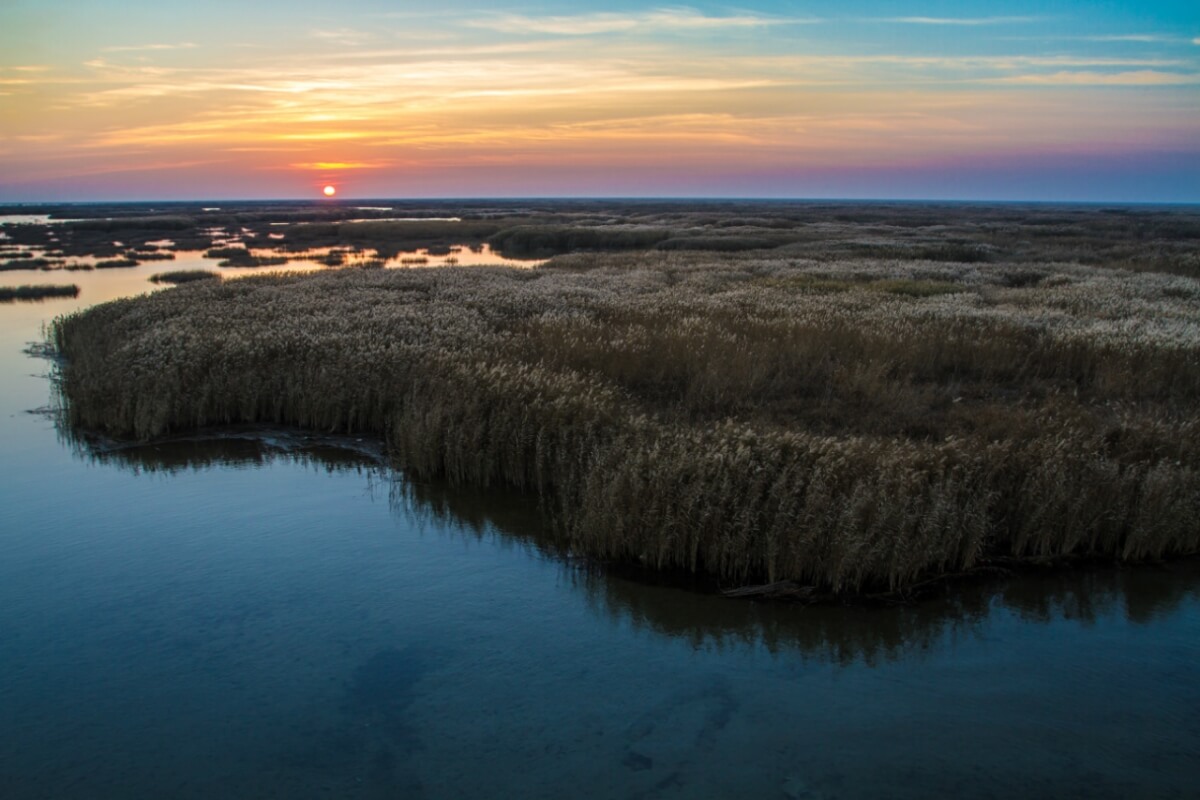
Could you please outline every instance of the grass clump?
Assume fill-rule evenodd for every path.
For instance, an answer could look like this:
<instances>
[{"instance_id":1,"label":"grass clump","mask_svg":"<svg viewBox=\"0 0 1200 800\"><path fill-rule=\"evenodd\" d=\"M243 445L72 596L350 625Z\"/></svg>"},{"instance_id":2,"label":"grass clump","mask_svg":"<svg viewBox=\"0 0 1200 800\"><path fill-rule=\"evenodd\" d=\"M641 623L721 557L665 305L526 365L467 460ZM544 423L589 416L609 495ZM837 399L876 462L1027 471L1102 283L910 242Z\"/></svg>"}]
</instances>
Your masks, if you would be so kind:
<instances>
[{"instance_id":1,"label":"grass clump","mask_svg":"<svg viewBox=\"0 0 1200 800\"><path fill-rule=\"evenodd\" d=\"M95 265L95 269L130 268L139 266L139 261L128 257L115 258L97 261Z\"/></svg>"},{"instance_id":2,"label":"grass clump","mask_svg":"<svg viewBox=\"0 0 1200 800\"><path fill-rule=\"evenodd\" d=\"M870 283L870 289L908 297L931 297L946 294L951 294L964 291L964 287L960 284L944 281L901 279L890 279Z\"/></svg>"},{"instance_id":3,"label":"grass clump","mask_svg":"<svg viewBox=\"0 0 1200 800\"><path fill-rule=\"evenodd\" d=\"M47 270L55 268L63 263L59 260L54 260L41 257L32 257L28 258L18 258L8 260L0 264L0 271L39 270Z\"/></svg>"},{"instance_id":4,"label":"grass clump","mask_svg":"<svg viewBox=\"0 0 1200 800\"><path fill-rule=\"evenodd\" d=\"M206 280L220 279L219 273L206 270L178 270L155 274L148 279L154 283L180 284Z\"/></svg>"},{"instance_id":5,"label":"grass clump","mask_svg":"<svg viewBox=\"0 0 1200 800\"><path fill-rule=\"evenodd\" d=\"M680 250L723 251L729 252L770 249L789 242L787 238L737 235L722 235L720 236L685 236L669 238L658 242L655 247L660 250Z\"/></svg>"},{"instance_id":6,"label":"grass clump","mask_svg":"<svg viewBox=\"0 0 1200 800\"><path fill-rule=\"evenodd\" d=\"M963 571L994 558L1038 559L1081 556L1136 560L1200 551L1200 426L1193 411L1200 392L1200 312L1192 279L1038 263L995 264L866 259L810 260L760 254L641 253L574 255L537 270L466 268L334 271L305 276L270 275L105 304L56 321L52 336L69 361L62 384L69 419L76 426L139 438L225 423L285 423L326 431L379 434L401 467L466 486L504 486L540 496L566 548L598 558L713 574L726 584L788 580L842 594L904 588L941 573Z\"/></svg>"},{"instance_id":7,"label":"grass clump","mask_svg":"<svg viewBox=\"0 0 1200 800\"><path fill-rule=\"evenodd\" d=\"M150 230L159 233L166 231L188 230L196 224L196 219L186 215L153 214L149 215L125 216L97 219L75 220L63 223L61 227L68 231L101 231L105 233Z\"/></svg>"},{"instance_id":8,"label":"grass clump","mask_svg":"<svg viewBox=\"0 0 1200 800\"><path fill-rule=\"evenodd\" d=\"M138 251L131 251L127 253L127 257L141 262L148 261L168 261L177 259L175 253L169 251L159 250L140 250Z\"/></svg>"},{"instance_id":9,"label":"grass clump","mask_svg":"<svg viewBox=\"0 0 1200 800\"><path fill-rule=\"evenodd\" d=\"M238 254L234 257L228 258L219 262L218 266L222 267L245 268L252 268L287 265L291 260L288 256L278 255L253 255L249 251L232 248L231 251Z\"/></svg>"},{"instance_id":10,"label":"grass clump","mask_svg":"<svg viewBox=\"0 0 1200 800\"><path fill-rule=\"evenodd\" d=\"M240 247L221 247L207 250L204 254L204 258L215 260L233 260L250 258L251 254L246 248Z\"/></svg>"},{"instance_id":11,"label":"grass clump","mask_svg":"<svg viewBox=\"0 0 1200 800\"><path fill-rule=\"evenodd\" d=\"M0 302L25 301L34 301L44 299L62 297L77 297L81 291L77 285L25 285L13 287L0 287Z\"/></svg>"},{"instance_id":12,"label":"grass clump","mask_svg":"<svg viewBox=\"0 0 1200 800\"><path fill-rule=\"evenodd\" d=\"M909 278L872 279L868 277L855 277L839 278L802 273L780 277L774 276L761 282L765 285L792 292L820 294L825 293L838 293L856 290L880 292L903 296L921 298L961 292L966 288L961 284L947 281L925 280Z\"/></svg>"},{"instance_id":13,"label":"grass clump","mask_svg":"<svg viewBox=\"0 0 1200 800\"><path fill-rule=\"evenodd\" d=\"M521 258L540 258L582 250L594 250L605 251L643 249L653 246L670 238L672 234L671 229L630 225L618 225L593 227L570 225L523 225L504 229L491 236L487 241L495 250L510 257Z\"/></svg>"}]
</instances>

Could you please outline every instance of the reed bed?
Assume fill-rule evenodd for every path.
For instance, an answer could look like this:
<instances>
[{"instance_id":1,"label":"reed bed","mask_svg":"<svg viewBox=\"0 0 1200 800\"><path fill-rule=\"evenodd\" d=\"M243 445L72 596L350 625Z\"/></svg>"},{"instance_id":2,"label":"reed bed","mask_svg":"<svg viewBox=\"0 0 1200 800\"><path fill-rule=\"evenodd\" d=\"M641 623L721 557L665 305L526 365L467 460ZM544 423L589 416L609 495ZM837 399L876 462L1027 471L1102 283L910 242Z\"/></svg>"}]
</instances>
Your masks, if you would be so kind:
<instances>
[{"instance_id":1,"label":"reed bed","mask_svg":"<svg viewBox=\"0 0 1200 800\"><path fill-rule=\"evenodd\" d=\"M208 281L98 307L57 320L52 337L68 361L61 387L70 424L139 440L218 424L265 423L383 436L396 463L413 473L474 487L506 487L539 495L567 549L593 557L714 575L724 584L790 580L836 594L901 590L940 574L962 572L997 558L1044 559L1081 556L1140 561L1200 551L1200 282L1187 277L1044 262L997 263L855 258L836 261L770 253L657 252L562 255L540 269L462 268L333 271L304 276L268 275L221 283Z\"/></svg>"},{"instance_id":2,"label":"reed bed","mask_svg":"<svg viewBox=\"0 0 1200 800\"><path fill-rule=\"evenodd\" d=\"M51 298L62 297L77 297L81 289L76 285L23 285L14 287L0 287L0 302L27 301L34 301Z\"/></svg>"},{"instance_id":3,"label":"reed bed","mask_svg":"<svg viewBox=\"0 0 1200 800\"><path fill-rule=\"evenodd\" d=\"M63 262L58 259L50 259L42 257L22 257L0 262L0 271L11 271L36 270L47 271L61 266Z\"/></svg>"},{"instance_id":4,"label":"reed bed","mask_svg":"<svg viewBox=\"0 0 1200 800\"><path fill-rule=\"evenodd\" d=\"M171 261L176 259L175 253L169 251L157 250L139 250L137 251L128 251L127 256L131 259L139 262L154 261Z\"/></svg>"},{"instance_id":5,"label":"reed bed","mask_svg":"<svg viewBox=\"0 0 1200 800\"><path fill-rule=\"evenodd\" d=\"M131 268L139 266L140 262L135 259L127 257L120 257L118 258L108 259L97 261L94 265L96 269Z\"/></svg>"},{"instance_id":6,"label":"reed bed","mask_svg":"<svg viewBox=\"0 0 1200 800\"><path fill-rule=\"evenodd\" d=\"M192 270L178 270L154 274L148 280L153 283L182 284L198 281L220 279L220 274L209 270L196 269Z\"/></svg>"},{"instance_id":7,"label":"reed bed","mask_svg":"<svg viewBox=\"0 0 1200 800\"><path fill-rule=\"evenodd\" d=\"M287 265L291 260L288 256L280 255L254 255L244 250L238 251L240 255L219 262L218 266L226 268L253 268L279 266Z\"/></svg>"},{"instance_id":8,"label":"reed bed","mask_svg":"<svg viewBox=\"0 0 1200 800\"><path fill-rule=\"evenodd\" d=\"M369 251L389 260L411 250L431 246L434 255L456 246L478 247L488 241L496 252L513 257L543 258L583 250L617 252L644 250L745 253L770 250L777 254L835 263L864 259L956 263L1072 263L1200 277L1200 215L1188 207L989 206L980 204L894 203L614 201L556 201L405 202L374 210L337 206L252 201L216 211L200 206L175 206L176 213L162 214L149 205L46 206L41 210L77 220L69 223L5 225L8 245L69 257L118 258L148 251L223 250L252 241L280 254L336 248ZM211 257L237 261L239 253Z\"/></svg>"}]
</instances>

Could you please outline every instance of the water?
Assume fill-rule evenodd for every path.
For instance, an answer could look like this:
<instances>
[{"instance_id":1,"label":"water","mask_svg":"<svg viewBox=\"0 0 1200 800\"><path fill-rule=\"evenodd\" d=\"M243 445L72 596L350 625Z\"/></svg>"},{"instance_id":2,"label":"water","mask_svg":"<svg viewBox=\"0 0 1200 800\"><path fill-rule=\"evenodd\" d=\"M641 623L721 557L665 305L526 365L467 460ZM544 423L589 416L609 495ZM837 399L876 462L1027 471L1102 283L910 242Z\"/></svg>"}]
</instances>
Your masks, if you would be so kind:
<instances>
[{"instance_id":1,"label":"water","mask_svg":"<svg viewBox=\"0 0 1200 800\"><path fill-rule=\"evenodd\" d=\"M0 214L0 226L20 224L52 224L64 221L64 220L51 219L51 215L45 214Z\"/></svg>"},{"instance_id":2,"label":"water","mask_svg":"<svg viewBox=\"0 0 1200 800\"><path fill-rule=\"evenodd\" d=\"M0 752L0 795L6 798L313 797L520 798L1195 797L1200 782L1200 571L1195 562L1133 570L1091 570L972 585L916 606L896 608L804 608L736 602L597 573L547 555L541 522L528 498L463 492L397 480L370 458L370 442L337 442L278 431L262 437L172 443L96 453L61 438L47 414L49 364L20 352L45 320L74 306L151 286L116 270L77 274L91 280L80 299L0 306Z\"/></svg>"},{"instance_id":3,"label":"water","mask_svg":"<svg viewBox=\"0 0 1200 800\"><path fill-rule=\"evenodd\" d=\"M174 260L146 260L133 267L80 270L65 269L0 271L0 284L76 284L87 296L87 305L158 289L148 281L152 275L169 271L202 269L216 272L226 279L276 271L305 272L328 269L320 260L334 253L341 253L346 267L358 266L369 260L376 260L375 250L358 253L335 247L315 247L300 253L286 254L274 248L275 241L263 241L260 245L254 241L249 249L256 256L288 255L291 259L286 265L266 267L219 266L224 259L205 257L207 251L176 250ZM484 243L473 250L464 246L431 251L428 247L404 251L382 260L382 268L401 268L451 266L489 266L532 267L541 261L507 258ZM22 248L0 254L0 263L9 259L44 257L44 251L32 248ZM71 256L63 259L64 263L92 266L108 259L91 256ZM241 243L240 238L227 241Z\"/></svg>"}]
</instances>

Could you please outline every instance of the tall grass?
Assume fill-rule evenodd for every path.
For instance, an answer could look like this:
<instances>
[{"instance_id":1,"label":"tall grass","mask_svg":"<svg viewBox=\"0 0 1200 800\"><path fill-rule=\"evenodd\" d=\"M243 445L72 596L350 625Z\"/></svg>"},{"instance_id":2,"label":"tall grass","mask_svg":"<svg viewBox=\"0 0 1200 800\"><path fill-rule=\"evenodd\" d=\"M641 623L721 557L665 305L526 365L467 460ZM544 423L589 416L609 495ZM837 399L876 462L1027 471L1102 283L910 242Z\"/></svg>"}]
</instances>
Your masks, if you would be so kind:
<instances>
[{"instance_id":1,"label":"tall grass","mask_svg":"<svg viewBox=\"0 0 1200 800\"><path fill-rule=\"evenodd\" d=\"M97 261L95 264L95 269L130 268L139 266L140 262L132 258L126 257L121 257L117 258Z\"/></svg>"},{"instance_id":2,"label":"tall grass","mask_svg":"<svg viewBox=\"0 0 1200 800\"><path fill-rule=\"evenodd\" d=\"M176 255L172 252L159 250L132 250L127 253L128 257L139 262L154 261L170 261L176 259Z\"/></svg>"},{"instance_id":3,"label":"tall grass","mask_svg":"<svg viewBox=\"0 0 1200 800\"><path fill-rule=\"evenodd\" d=\"M833 263L869 259L956 264L1019 263L1050 265L1063 262L1200 277L1200 215L1185 207L1098 208L1077 206L953 205L930 203L868 204L795 202L561 201L398 203L384 211L358 210L349 206L249 203L212 213L200 207L174 206L175 214L155 213L153 207L77 206L54 208L63 216L92 218L56 225L6 225L6 233L13 244L70 257L111 258L158 248L157 242L169 236L172 250L207 249L250 240L284 251L344 248L375 251L387 260L414 248L490 243L508 256L544 257L582 251L624 251L646 249L695 252L744 252L772 250L775 254Z\"/></svg>"},{"instance_id":4,"label":"tall grass","mask_svg":"<svg viewBox=\"0 0 1200 800\"><path fill-rule=\"evenodd\" d=\"M0 287L0 302L25 301L33 301L50 298L61 297L77 297L81 291L77 285L24 285L13 287Z\"/></svg>"},{"instance_id":5,"label":"tall grass","mask_svg":"<svg viewBox=\"0 0 1200 800\"><path fill-rule=\"evenodd\" d=\"M0 271L37 270L41 270L45 271L60 266L63 262L57 259L50 259L39 257L26 257L22 258L11 259L0 263Z\"/></svg>"},{"instance_id":6,"label":"tall grass","mask_svg":"<svg viewBox=\"0 0 1200 800\"><path fill-rule=\"evenodd\" d=\"M461 485L512 488L541 496L567 548L594 557L712 574L727 583L790 579L838 593L903 588L937 574L967 570L991 558L1085 556L1138 560L1200 551L1200 425L1193 409L1200 394L1200 284L1189 278L1102 270L1070 264L980 264L659 252L561 257L539 270L469 269L358 270L209 282L101 306L57 320L52 335L69 362L62 385L71 424L137 438L226 423L285 423L326 431L380 434L402 467Z\"/></svg>"},{"instance_id":7,"label":"tall grass","mask_svg":"<svg viewBox=\"0 0 1200 800\"><path fill-rule=\"evenodd\" d=\"M153 274L148 280L155 283L181 284L204 280L220 279L220 274L209 270L196 269L192 270L179 270Z\"/></svg>"},{"instance_id":8,"label":"tall grass","mask_svg":"<svg viewBox=\"0 0 1200 800\"><path fill-rule=\"evenodd\" d=\"M512 257L540 258L582 250L620 250L643 249L669 239L672 233L669 228L628 225L587 226L573 225L520 225L501 230L490 237L489 242L496 250Z\"/></svg>"}]
</instances>

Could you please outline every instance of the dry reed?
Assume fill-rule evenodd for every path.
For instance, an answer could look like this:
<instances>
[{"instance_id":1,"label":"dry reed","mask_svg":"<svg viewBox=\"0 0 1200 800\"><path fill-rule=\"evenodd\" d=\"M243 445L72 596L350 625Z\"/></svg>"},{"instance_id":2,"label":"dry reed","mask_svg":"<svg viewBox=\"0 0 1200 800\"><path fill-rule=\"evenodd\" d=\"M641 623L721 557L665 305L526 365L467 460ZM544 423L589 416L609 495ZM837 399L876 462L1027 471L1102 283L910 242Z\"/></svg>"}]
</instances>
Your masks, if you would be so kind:
<instances>
[{"instance_id":1,"label":"dry reed","mask_svg":"<svg viewBox=\"0 0 1200 800\"><path fill-rule=\"evenodd\" d=\"M0 302L23 301L35 301L49 298L62 297L77 297L81 291L77 285L24 285L13 287L0 287Z\"/></svg>"},{"instance_id":2,"label":"dry reed","mask_svg":"<svg viewBox=\"0 0 1200 800\"><path fill-rule=\"evenodd\" d=\"M1139 560L1200 551L1200 425L1193 410L1200 393L1200 283L1190 278L1044 262L998 263L860 259L836 261L762 254L661 252L565 255L538 270L470 269L351 270L198 284L101 306L57 320L52 335L69 362L62 385L72 425L144 439L175 431L233 423L284 423L326 431L381 434L401 467L462 485L508 487L540 495L570 550L590 556L713 574L727 582L792 579L838 593L902 588L939 573L963 571L994 557L1092 556Z\"/></svg>"}]
</instances>

